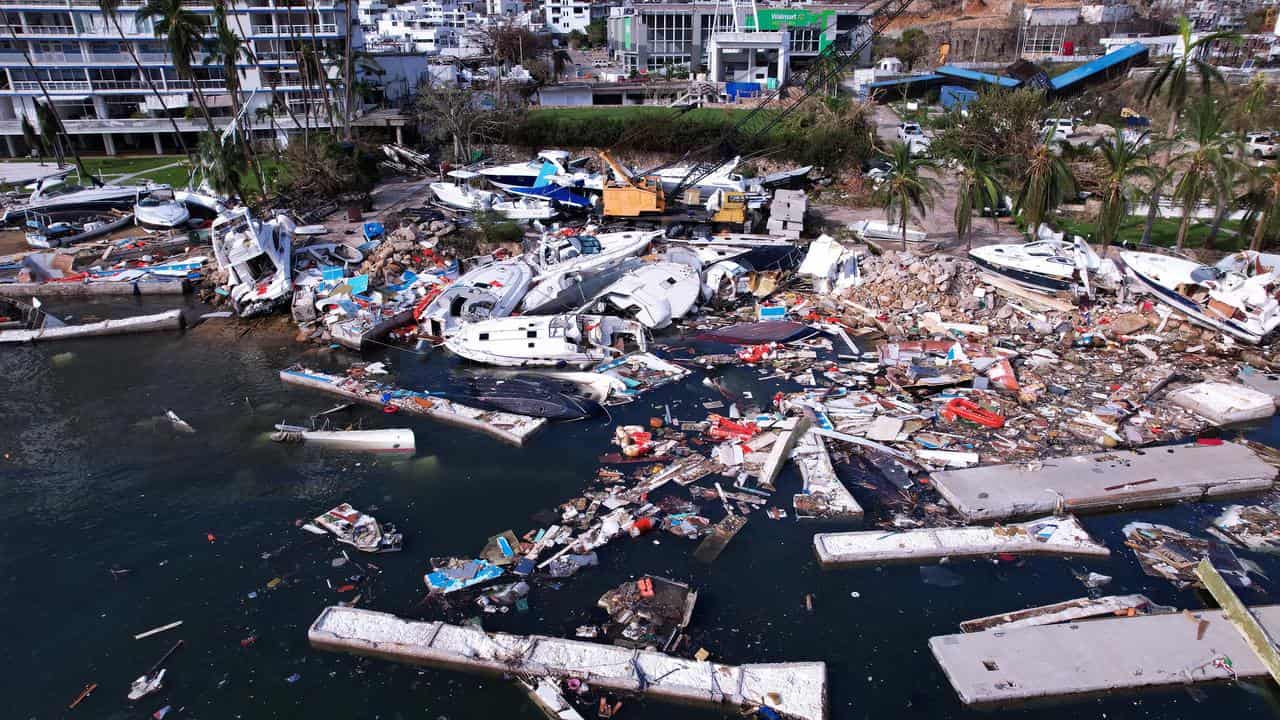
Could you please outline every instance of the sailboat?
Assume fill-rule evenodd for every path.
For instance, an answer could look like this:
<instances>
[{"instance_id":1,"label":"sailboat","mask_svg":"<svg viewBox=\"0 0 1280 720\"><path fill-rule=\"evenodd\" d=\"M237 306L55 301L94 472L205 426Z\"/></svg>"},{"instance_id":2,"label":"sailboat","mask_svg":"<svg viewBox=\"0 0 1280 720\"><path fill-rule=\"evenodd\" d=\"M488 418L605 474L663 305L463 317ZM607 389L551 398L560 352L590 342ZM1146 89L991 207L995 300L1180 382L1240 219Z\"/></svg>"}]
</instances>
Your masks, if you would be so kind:
<instances>
[{"instance_id":1,"label":"sailboat","mask_svg":"<svg viewBox=\"0 0 1280 720\"><path fill-rule=\"evenodd\" d=\"M513 312L524 297L534 275L533 269L520 257L484 264L462 275L434 298L418 316L420 326L433 337L449 337L464 323L505 317Z\"/></svg>"},{"instance_id":2,"label":"sailboat","mask_svg":"<svg viewBox=\"0 0 1280 720\"><path fill-rule=\"evenodd\" d=\"M663 236L663 230L650 231L630 231L594 234L587 232L576 234L549 233L544 235L536 249L525 256L534 271L533 284L524 300L524 308L536 308L575 286L588 276L614 266L644 251L652 241Z\"/></svg>"}]
</instances>

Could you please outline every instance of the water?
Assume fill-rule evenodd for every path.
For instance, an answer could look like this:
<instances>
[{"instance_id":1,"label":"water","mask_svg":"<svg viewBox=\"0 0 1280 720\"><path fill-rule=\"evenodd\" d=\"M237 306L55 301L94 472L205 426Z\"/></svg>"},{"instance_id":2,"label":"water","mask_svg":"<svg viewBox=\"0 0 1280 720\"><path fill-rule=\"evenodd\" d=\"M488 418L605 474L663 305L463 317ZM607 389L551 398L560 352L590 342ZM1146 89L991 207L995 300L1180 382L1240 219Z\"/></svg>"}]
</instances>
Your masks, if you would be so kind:
<instances>
[{"instance_id":1,"label":"water","mask_svg":"<svg viewBox=\"0 0 1280 720\"><path fill-rule=\"evenodd\" d=\"M294 526L343 500L400 526L408 536L403 554L352 557L382 566L367 607L415 617L442 618L441 609L419 605L429 556L476 554L490 535L509 528L520 534L535 526L529 515L574 497L596 472L595 456L609 450L610 421L552 426L521 449L424 421L359 410L366 427L409 426L417 432L417 454L413 459L388 460L273 444L265 438L275 421L298 422L337 403L331 398L282 386L276 371L296 361L335 371L357 360L352 354L297 345L290 336L207 325L190 332L0 349L0 505L8 514L0 529L0 606L12 661L0 680L0 692L16 705L6 717L139 718L168 703L183 711L171 717L539 718L521 693L498 679L402 666L312 651L305 631L321 609L343 598L334 592L355 569L330 567L338 547ZM1129 520L1151 520L1198 532L1215 515L1218 505L1189 506L1084 519L1089 530L1113 549L1111 560L1085 563L1046 558L1010 565L959 561L934 578L913 565L820 572L810 546L815 526L755 515L713 566L692 561L693 543L662 533L601 548L601 565L566 581L562 589L534 588L530 612L482 616L485 629L571 637L574 627L604 619L594 602L606 589L645 573L691 582L700 592L688 649L704 647L724 662L823 660L828 663L831 718L989 718L961 706L926 648L929 636L955 632L963 619L1085 595L1069 570L1088 568L1114 577L1108 593L1144 592L1161 604L1202 608L1199 595L1142 575L1119 530ZM1262 717L1275 713L1275 696L1252 687L1224 686L1095 699L1001 713L1015 719ZM696 372L683 386L659 389L613 414L613 421L643 423L669 403L676 417L702 419L702 402L719 399ZM408 387L439 383L453 361L391 351L381 355ZM187 644L168 662L165 691L133 705L124 700L129 684L180 638ZM621 717L712 718L715 711L630 701ZM173 305L166 298L67 308L79 314L156 311ZM750 371L730 370L724 382L767 400L773 386L761 386ZM772 503L789 510L800 478L788 467ZM162 416L170 408L197 430L196 435L177 434ZM91 681L100 689L71 714L65 706ZM177 620L183 627L135 642L133 634ZM1277 602L1274 586L1265 582L1249 603ZM1280 424L1250 432L1255 439L1280 442ZM1279 579L1280 560L1246 554ZM456 621L475 614L463 607L446 616ZM815 596L812 614L803 608L806 593ZM132 570L115 580L110 568Z\"/></svg>"}]
</instances>

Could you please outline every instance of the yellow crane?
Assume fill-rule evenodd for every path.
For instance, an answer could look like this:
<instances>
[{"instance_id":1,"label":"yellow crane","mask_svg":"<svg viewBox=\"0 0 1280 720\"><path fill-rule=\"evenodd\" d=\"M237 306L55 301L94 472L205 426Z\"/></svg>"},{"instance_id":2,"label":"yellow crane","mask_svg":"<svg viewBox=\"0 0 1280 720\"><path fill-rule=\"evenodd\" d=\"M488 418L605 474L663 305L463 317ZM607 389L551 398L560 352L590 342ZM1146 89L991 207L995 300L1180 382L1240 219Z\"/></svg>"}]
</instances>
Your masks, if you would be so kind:
<instances>
[{"instance_id":1,"label":"yellow crane","mask_svg":"<svg viewBox=\"0 0 1280 720\"><path fill-rule=\"evenodd\" d=\"M665 198L660 181L655 177L646 177L634 178L614 159L608 151L600 151L599 156L601 160L609 169L603 188L603 215L607 217L637 217L649 213L662 213L665 209Z\"/></svg>"}]
</instances>

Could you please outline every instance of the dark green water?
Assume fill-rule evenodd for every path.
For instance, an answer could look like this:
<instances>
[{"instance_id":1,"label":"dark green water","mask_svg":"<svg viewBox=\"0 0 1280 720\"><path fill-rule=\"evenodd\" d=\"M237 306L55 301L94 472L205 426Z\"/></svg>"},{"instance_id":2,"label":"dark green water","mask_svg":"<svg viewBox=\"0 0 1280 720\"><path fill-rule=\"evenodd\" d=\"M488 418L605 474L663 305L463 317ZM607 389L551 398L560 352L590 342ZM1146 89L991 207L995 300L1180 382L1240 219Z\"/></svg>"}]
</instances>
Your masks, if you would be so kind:
<instances>
[{"instance_id":1,"label":"dark green water","mask_svg":"<svg viewBox=\"0 0 1280 720\"><path fill-rule=\"evenodd\" d=\"M419 604L428 556L475 554L494 532L535 528L529 515L575 496L596 471L595 455L608 451L612 422L552 426L522 450L427 422L359 410L368 427L409 426L417 432L417 457L396 461L279 446L265 439L273 422L295 421L336 404L331 398L283 387L275 373L295 361L334 371L358 359L349 353L309 349L280 336L237 336L208 326L186 333L0 349L0 508L0 606L10 658L0 689L15 704L4 718L143 718L167 703L179 711L169 718L539 718L524 696L500 680L375 662L311 651L305 630L322 608L341 599L333 590L355 570L330 566L337 546L296 529L295 523L345 500L399 525L407 536L405 552L372 558L382 569L366 607L424 618L445 617L444 609ZM1085 564L1043 558L1015 564L955 563L949 568L964 581L954 588L926 584L915 566L820 572L810 549L815 526L756 515L712 567L691 560L692 543L664 534L617 542L600 550L601 565L571 578L558 590L535 588L529 612L482 616L485 629L569 636L577 625L602 621L594 602L607 588L644 573L687 581L702 592L691 626L692 644L727 662L822 660L828 662L831 718L931 718L990 717L961 707L926 648L929 636L955 632L960 620L1084 595L1069 571L1072 566L1113 575L1110 593L1145 592L1159 603L1201 608L1200 596L1143 576L1119 533L1126 521L1144 519L1199 532L1219 506L1197 505L1084 519L1089 530L1114 550L1110 560ZM1081 701L998 713L1009 718L1255 718L1275 715L1275 697L1253 687L1223 686ZM677 418L702 419L701 402L717 398L696 373L682 386L659 389L614 413L613 422L643 422L669 404ZM453 361L392 351L384 357L406 387L427 387L443 379ZM187 644L167 665L166 689L134 705L124 699L129 686L178 638ZM637 701L620 717L711 718L715 712ZM166 308L173 302L148 300L69 310L122 313ZM764 400L772 392L748 371L734 370L724 380ZM772 502L788 510L800 478L789 467ZM178 435L161 416L171 408L199 431ZM181 619L182 628L135 642L134 633ZM100 689L73 712L65 707L89 681ZM1264 583L1249 603L1277 602L1274 583ZM1249 555L1279 582L1280 561ZM1251 436L1276 443L1278 425L1268 425ZM454 620L474 614L463 607L446 615ZM853 494L870 506L874 500L855 485ZM804 594L814 594L814 612L804 610ZM112 567L132 570L113 580Z\"/></svg>"}]
</instances>

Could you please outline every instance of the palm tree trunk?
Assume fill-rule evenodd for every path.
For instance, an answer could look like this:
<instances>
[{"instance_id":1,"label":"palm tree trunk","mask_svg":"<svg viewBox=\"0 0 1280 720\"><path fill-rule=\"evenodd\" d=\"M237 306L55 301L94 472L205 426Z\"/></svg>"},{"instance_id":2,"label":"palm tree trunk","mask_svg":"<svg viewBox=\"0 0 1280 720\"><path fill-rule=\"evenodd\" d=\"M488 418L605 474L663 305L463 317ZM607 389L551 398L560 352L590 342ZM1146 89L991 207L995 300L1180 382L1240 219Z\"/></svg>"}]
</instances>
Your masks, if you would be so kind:
<instances>
[{"instance_id":1,"label":"palm tree trunk","mask_svg":"<svg viewBox=\"0 0 1280 720\"><path fill-rule=\"evenodd\" d=\"M1265 210L1257 217L1256 224L1250 246L1250 250L1259 251L1262 249L1265 230L1270 222L1273 210Z\"/></svg>"},{"instance_id":2,"label":"palm tree trunk","mask_svg":"<svg viewBox=\"0 0 1280 720\"><path fill-rule=\"evenodd\" d=\"M310 90L310 69L301 48L293 19L293 12L292 5L288 5L287 19L294 58L299 75L299 83L302 90L304 102L303 126L304 142L304 147L309 146L309 140L312 106L313 101Z\"/></svg>"},{"instance_id":3,"label":"palm tree trunk","mask_svg":"<svg viewBox=\"0 0 1280 720\"><path fill-rule=\"evenodd\" d=\"M308 25L312 46L312 55L316 68L318 85L323 94L325 108L331 133L336 123L336 119L328 86L327 77L318 48L318 40L315 21L318 10L313 13L314 3L310 0L306 2Z\"/></svg>"},{"instance_id":4,"label":"palm tree trunk","mask_svg":"<svg viewBox=\"0 0 1280 720\"><path fill-rule=\"evenodd\" d=\"M66 133L60 114L39 74L29 53L27 44L20 41L8 19L7 13L3 13L5 24L9 34L15 45L19 47L27 66L31 69L39 88L48 105L49 110L58 125L57 132L66 137L67 145L70 149L80 172L84 175L92 178L85 167L79 153L70 137ZM60 158L59 164L63 164Z\"/></svg>"},{"instance_id":5,"label":"palm tree trunk","mask_svg":"<svg viewBox=\"0 0 1280 720\"><path fill-rule=\"evenodd\" d=\"M127 50L148 87L155 96L164 114L170 123L182 152L194 166L194 159L183 138L182 133L176 122L176 119L169 115L169 111L162 95L147 71L141 63L133 44L129 42L119 22L118 17L113 14L111 20Z\"/></svg>"},{"instance_id":6,"label":"palm tree trunk","mask_svg":"<svg viewBox=\"0 0 1280 720\"><path fill-rule=\"evenodd\" d=\"M352 76L353 64L353 52L351 34L351 29L353 13L358 16L359 0L348 0L345 9L345 26L344 69L344 139L349 142L352 138L352 119L354 96L354 80Z\"/></svg>"},{"instance_id":7,"label":"palm tree trunk","mask_svg":"<svg viewBox=\"0 0 1280 720\"><path fill-rule=\"evenodd\" d=\"M1183 216L1181 219L1177 236L1176 245L1175 249L1179 251L1183 250L1186 237L1189 229L1191 218L1191 213L1188 209L1184 208Z\"/></svg>"}]
</instances>

